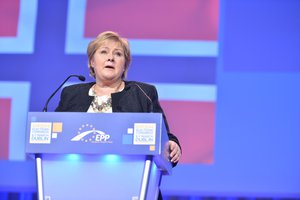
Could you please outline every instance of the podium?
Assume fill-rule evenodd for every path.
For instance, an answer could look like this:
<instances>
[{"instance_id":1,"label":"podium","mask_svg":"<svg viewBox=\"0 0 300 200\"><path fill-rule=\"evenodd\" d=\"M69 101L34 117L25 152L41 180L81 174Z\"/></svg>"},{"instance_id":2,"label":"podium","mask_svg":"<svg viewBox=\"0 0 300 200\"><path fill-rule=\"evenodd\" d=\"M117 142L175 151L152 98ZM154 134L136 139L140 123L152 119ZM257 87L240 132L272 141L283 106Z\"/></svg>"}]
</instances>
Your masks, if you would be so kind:
<instances>
[{"instance_id":1,"label":"podium","mask_svg":"<svg viewBox=\"0 0 300 200\"><path fill-rule=\"evenodd\" d=\"M37 176L38 196L38 200L63 200L68 199L77 200L88 199L121 200L125 199L134 200L152 200L157 198L162 175L167 175L171 174L172 165L168 160L168 136L166 131L162 114L158 113L99 113L65 112L61 113L57 112L29 112L28 117L26 140L26 154L35 159Z\"/></svg>"}]
</instances>

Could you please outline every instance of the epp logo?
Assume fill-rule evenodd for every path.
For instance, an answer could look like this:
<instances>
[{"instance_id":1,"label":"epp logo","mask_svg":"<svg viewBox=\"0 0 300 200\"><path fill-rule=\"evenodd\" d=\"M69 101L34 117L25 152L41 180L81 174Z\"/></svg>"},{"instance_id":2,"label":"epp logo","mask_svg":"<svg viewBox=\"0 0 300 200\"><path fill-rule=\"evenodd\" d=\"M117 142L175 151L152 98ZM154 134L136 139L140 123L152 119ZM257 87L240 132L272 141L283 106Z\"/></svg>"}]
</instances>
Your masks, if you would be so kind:
<instances>
[{"instance_id":1,"label":"epp logo","mask_svg":"<svg viewBox=\"0 0 300 200\"><path fill-rule=\"evenodd\" d=\"M107 142L109 139L110 137L111 136L100 131L102 133L97 134L95 137L95 141L98 142Z\"/></svg>"},{"instance_id":2,"label":"epp logo","mask_svg":"<svg viewBox=\"0 0 300 200\"><path fill-rule=\"evenodd\" d=\"M77 135L70 140L73 141L79 141L95 143L112 143L112 141L110 139L111 136L102 131L98 130L97 130L91 125L86 125L88 126L83 125L79 130ZM91 130L83 130L87 128Z\"/></svg>"}]
</instances>

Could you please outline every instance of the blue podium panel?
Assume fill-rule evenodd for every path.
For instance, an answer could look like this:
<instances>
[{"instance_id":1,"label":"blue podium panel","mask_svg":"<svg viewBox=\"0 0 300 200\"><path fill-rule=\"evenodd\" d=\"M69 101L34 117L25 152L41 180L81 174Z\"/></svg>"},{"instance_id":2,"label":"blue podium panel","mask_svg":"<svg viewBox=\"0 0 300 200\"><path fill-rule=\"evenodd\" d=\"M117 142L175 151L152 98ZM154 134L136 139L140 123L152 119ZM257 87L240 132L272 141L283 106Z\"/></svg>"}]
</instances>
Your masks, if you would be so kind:
<instances>
[{"instance_id":1,"label":"blue podium panel","mask_svg":"<svg viewBox=\"0 0 300 200\"><path fill-rule=\"evenodd\" d=\"M45 199L49 199L61 200L68 199L79 200L86 199L90 200L105 199L115 200L128 199L138 199L139 195L145 160L143 156L119 157L109 155L107 156L81 156L76 158L72 158L73 155L66 156L47 156L43 158L43 167L44 191ZM152 198L155 193L151 192ZM69 159L68 156L72 156Z\"/></svg>"},{"instance_id":2,"label":"blue podium panel","mask_svg":"<svg viewBox=\"0 0 300 200\"><path fill-rule=\"evenodd\" d=\"M27 153L101 153L130 154L139 155L149 154L153 155L158 154L162 151L159 146L159 142L166 142L161 140L162 132L166 130L160 127L164 126L161 114L155 113L111 113L107 114L93 113L37 113L29 113L28 133L26 149Z\"/></svg>"},{"instance_id":3,"label":"blue podium panel","mask_svg":"<svg viewBox=\"0 0 300 200\"><path fill-rule=\"evenodd\" d=\"M168 137L166 131L162 114L158 113L111 113L107 114L66 112L62 113L53 112L48 113L36 112L32 112L28 114L28 122L26 140L26 153L35 157L36 161L39 200L82 199L156 199L162 174L171 174L171 164L166 156L168 149Z\"/></svg>"}]
</instances>

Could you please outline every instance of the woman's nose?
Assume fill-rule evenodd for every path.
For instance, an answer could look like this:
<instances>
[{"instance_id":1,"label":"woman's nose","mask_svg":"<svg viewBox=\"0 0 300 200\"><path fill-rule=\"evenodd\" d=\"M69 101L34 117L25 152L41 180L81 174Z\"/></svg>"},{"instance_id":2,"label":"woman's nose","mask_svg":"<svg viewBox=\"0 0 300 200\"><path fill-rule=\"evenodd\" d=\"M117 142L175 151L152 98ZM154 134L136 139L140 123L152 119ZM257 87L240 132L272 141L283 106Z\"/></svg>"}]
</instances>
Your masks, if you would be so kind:
<instances>
[{"instance_id":1,"label":"woman's nose","mask_svg":"<svg viewBox=\"0 0 300 200\"><path fill-rule=\"evenodd\" d=\"M109 61L113 62L114 60L113 54L108 54L108 61Z\"/></svg>"}]
</instances>

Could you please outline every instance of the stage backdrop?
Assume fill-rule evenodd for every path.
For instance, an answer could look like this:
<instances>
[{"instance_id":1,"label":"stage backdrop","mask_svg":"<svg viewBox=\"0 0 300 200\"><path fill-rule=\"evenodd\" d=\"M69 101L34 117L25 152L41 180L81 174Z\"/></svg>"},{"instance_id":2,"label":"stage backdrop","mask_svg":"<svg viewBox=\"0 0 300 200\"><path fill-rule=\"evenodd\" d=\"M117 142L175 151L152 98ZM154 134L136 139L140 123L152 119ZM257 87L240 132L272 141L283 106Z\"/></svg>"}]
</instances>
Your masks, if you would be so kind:
<instances>
[{"instance_id":1,"label":"stage backdrop","mask_svg":"<svg viewBox=\"0 0 300 200\"><path fill-rule=\"evenodd\" d=\"M172 132L179 137L183 150L183 155L180 163L174 170L173 176L163 178L162 189L165 195L265 196L300 197L300 163L299 159L300 147L299 103L300 67L300 2L296 0L251 0L243 1L193 0L187 1L171 0L161 1L157 0L149 1L132 0L114 1L80 0L0 0L0 146L1 169L5 172L0 180L0 188L28 188L34 190L35 176L26 176L33 173L32 162L26 161L24 153L24 141L26 117L28 111L41 111L47 99L65 78L71 74L85 75L87 82L94 81L88 74L86 51L87 43L101 32L107 30L115 31L129 39L133 56L127 79L141 81L153 84L157 87L162 105L166 113ZM11 166L15 166L16 162L22 166L26 175L13 178L14 173ZM48 111L53 111L58 103L60 95L56 95L49 104ZM67 84L75 84L74 79Z\"/></svg>"}]
</instances>

